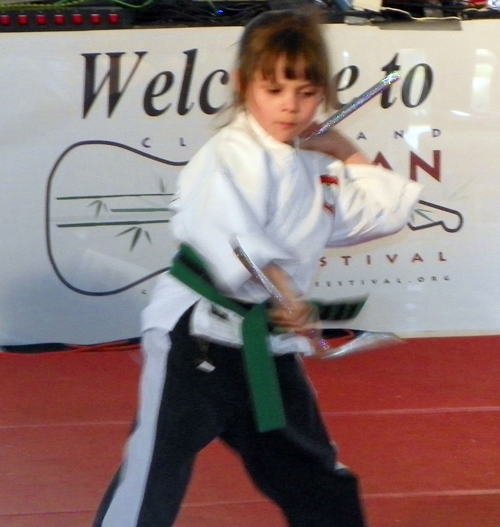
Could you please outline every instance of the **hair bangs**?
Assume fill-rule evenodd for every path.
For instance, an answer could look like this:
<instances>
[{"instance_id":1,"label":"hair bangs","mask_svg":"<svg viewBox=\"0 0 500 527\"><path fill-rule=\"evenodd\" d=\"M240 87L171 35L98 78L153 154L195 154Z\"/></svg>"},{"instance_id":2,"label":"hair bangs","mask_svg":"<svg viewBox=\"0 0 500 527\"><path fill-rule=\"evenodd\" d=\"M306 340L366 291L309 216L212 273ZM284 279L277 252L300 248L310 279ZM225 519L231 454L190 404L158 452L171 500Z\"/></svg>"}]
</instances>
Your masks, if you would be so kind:
<instances>
[{"instance_id":1,"label":"hair bangs","mask_svg":"<svg viewBox=\"0 0 500 527\"><path fill-rule=\"evenodd\" d=\"M262 55L257 68L265 79L274 82L278 73L277 68L278 61L282 56L284 60L281 64L283 77L290 80L305 80L314 85L324 87L328 77L328 70L322 67L308 54L301 50L300 51L274 50L268 49Z\"/></svg>"}]
</instances>

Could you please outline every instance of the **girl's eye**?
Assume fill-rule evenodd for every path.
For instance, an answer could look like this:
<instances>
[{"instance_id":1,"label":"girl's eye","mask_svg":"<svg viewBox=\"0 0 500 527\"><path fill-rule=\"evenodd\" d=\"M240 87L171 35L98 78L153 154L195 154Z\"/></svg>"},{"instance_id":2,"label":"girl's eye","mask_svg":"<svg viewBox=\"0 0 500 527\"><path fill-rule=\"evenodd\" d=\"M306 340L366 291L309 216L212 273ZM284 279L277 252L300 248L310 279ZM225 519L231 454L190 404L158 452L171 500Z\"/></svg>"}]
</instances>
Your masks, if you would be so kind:
<instances>
[{"instance_id":1,"label":"girl's eye","mask_svg":"<svg viewBox=\"0 0 500 527\"><path fill-rule=\"evenodd\" d=\"M270 94L276 95L274 94L279 94L281 90L277 87L271 87L267 89L267 92Z\"/></svg>"},{"instance_id":2,"label":"girl's eye","mask_svg":"<svg viewBox=\"0 0 500 527\"><path fill-rule=\"evenodd\" d=\"M318 90L308 90L301 92L301 94L304 97L308 98L316 96L318 92L316 91Z\"/></svg>"}]
</instances>

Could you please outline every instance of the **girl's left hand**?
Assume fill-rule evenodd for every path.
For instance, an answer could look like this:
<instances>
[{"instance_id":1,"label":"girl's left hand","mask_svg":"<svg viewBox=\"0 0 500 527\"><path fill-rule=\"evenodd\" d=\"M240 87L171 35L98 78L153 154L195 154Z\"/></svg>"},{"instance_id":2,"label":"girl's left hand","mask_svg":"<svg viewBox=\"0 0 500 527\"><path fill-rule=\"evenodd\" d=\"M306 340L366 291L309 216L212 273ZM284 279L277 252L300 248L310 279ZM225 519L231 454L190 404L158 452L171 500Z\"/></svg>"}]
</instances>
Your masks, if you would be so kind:
<instances>
[{"instance_id":1,"label":"girl's left hand","mask_svg":"<svg viewBox=\"0 0 500 527\"><path fill-rule=\"evenodd\" d=\"M307 140L300 143L300 148L308 150L318 151L346 163L371 164L366 156L358 150L351 140L338 131L333 128L324 133L314 136ZM307 137L319 129L319 124L314 122L300 136Z\"/></svg>"}]
</instances>

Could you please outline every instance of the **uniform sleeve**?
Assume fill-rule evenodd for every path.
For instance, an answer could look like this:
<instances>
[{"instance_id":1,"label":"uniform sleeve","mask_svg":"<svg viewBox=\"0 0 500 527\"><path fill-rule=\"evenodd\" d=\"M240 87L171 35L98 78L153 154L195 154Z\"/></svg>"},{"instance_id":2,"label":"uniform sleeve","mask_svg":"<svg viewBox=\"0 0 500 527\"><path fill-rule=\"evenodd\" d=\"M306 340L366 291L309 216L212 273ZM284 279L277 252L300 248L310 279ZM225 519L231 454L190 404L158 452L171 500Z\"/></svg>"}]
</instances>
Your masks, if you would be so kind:
<instances>
[{"instance_id":1,"label":"uniform sleeve","mask_svg":"<svg viewBox=\"0 0 500 527\"><path fill-rule=\"evenodd\" d=\"M409 220L423 187L418 183L408 180L396 173L378 166L355 164L347 165L337 161L328 166L332 180L337 182L331 187L335 196L334 203L334 223L331 237L327 245L331 247L352 245L393 234L403 229Z\"/></svg>"},{"instance_id":2,"label":"uniform sleeve","mask_svg":"<svg viewBox=\"0 0 500 527\"><path fill-rule=\"evenodd\" d=\"M174 233L178 239L192 246L202 257L208 265L212 276L220 288L227 293L235 293L251 276L233 252L233 243L236 235L244 250L261 269L272 262L289 268L294 266L295 257L284 249L266 230L273 205L273 184L266 161L265 154L262 150L248 151L248 144L234 144L227 145L224 154L224 163L219 162L222 156L201 155L194 158L180 176L178 212L174 218L173 225Z\"/></svg>"}]
</instances>

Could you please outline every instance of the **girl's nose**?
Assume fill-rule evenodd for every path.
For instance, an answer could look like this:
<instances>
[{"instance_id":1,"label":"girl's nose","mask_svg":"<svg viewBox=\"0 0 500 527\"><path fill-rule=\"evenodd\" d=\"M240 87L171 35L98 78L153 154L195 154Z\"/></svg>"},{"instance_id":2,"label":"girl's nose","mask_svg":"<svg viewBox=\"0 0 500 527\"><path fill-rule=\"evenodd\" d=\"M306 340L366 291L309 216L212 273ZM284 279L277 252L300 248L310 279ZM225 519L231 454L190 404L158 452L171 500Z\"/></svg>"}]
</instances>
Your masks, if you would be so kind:
<instances>
[{"instance_id":1,"label":"girl's nose","mask_svg":"<svg viewBox=\"0 0 500 527\"><path fill-rule=\"evenodd\" d=\"M284 98L284 109L291 112L297 112L299 108L299 98L298 94L291 92L293 93L287 93Z\"/></svg>"}]
</instances>

